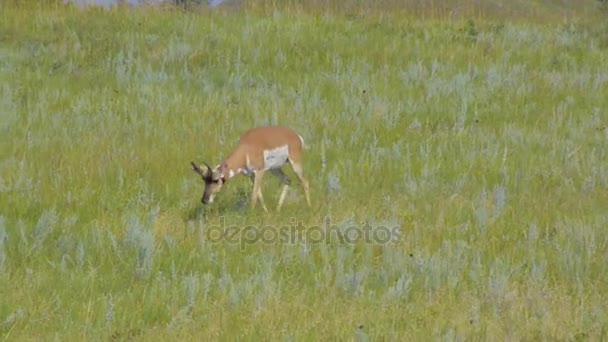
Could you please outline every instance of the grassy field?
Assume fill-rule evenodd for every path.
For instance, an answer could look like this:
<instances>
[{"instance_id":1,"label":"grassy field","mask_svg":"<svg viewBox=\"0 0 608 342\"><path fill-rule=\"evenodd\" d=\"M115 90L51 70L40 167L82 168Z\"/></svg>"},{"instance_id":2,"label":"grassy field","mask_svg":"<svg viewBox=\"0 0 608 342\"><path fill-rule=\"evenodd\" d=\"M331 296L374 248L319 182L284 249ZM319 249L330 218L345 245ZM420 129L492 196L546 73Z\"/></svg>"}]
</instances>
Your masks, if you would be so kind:
<instances>
[{"instance_id":1,"label":"grassy field","mask_svg":"<svg viewBox=\"0 0 608 342\"><path fill-rule=\"evenodd\" d=\"M421 7L395 9L327 8L325 16L292 0L280 8L253 2L246 7L196 11L116 8L110 11L14 2L0 7L0 336L5 340L260 340L606 340L608 336L608 62L608 25L593 1L572 4L512 1L498 7L464 6L470 12ZM312 190L312 208L308 208L292 170L294 185L280 214L273 210L281 187L276 179L266 176L264 194L270 213L247 207L252 183L243 176L228 184L211 207L200 204L204 183L191 169L189 161L219 163L246 129L265 124L285 124L300 132L309 147L304 167Z\"/></svg>"}]
</instances>

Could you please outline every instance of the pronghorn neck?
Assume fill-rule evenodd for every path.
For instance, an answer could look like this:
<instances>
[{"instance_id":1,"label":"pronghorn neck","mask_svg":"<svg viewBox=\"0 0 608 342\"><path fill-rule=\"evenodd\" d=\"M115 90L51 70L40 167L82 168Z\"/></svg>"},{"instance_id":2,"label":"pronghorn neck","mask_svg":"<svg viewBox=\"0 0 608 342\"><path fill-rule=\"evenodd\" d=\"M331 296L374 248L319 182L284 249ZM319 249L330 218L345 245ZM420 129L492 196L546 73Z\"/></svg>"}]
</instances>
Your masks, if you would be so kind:
<instances>
[{"instance_id":1,"label":"pronghorn neck","mask_svg":"<svg viewBox=\"0 0 608 342\"><path fill-rule=\"evenodd\" d=\"M218 167L224 179L227 180L241 173L247 174L251 169L249 156L246 150L239 145Z\"/></svg>"}]
</instances>

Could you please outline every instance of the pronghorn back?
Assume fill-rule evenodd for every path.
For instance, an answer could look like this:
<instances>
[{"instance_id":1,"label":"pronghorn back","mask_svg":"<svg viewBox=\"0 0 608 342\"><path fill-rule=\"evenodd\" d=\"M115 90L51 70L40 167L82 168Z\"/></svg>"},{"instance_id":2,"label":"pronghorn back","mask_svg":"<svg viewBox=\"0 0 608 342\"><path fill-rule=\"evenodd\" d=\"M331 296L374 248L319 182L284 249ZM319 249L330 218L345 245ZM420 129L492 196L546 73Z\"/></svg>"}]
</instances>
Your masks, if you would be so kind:
<instances>
[{"instance_id":1,"label":"pronghorn back","mask_svg":"<svg viewBox=\"0 0 608 342\"><path fill-rule=\"evenodd\" d=\"M302 151L304 143L303 138L293 130L287 127L281 126L264 126L251 129L245 132L241 137L239 141L239 145L230 157L226 159L227 162L234 159L242 162L243 156L247 161L244 163L256 169L265 169L274 168L284 164L285 160L269 161L269 159L285 157L294 162L300 165L302 158ZM230 167L233 165L225 165Z\"/></svg>"},{"instance_id":2,"label":"pronghorn back","mask_svg":"<svg viewBox=\"0 0 608 342\"><path fill-rule=\"evenodd\" d=\"M288 127L280 126L264 126L254 128L247 131L240 138L239 143L244 144L254 144L254 145L264 149L273 149L279 146L285 145L289 145L290 149L302 149L303 145L303 138L293 130Z\"/></svg>"}]
</instances>

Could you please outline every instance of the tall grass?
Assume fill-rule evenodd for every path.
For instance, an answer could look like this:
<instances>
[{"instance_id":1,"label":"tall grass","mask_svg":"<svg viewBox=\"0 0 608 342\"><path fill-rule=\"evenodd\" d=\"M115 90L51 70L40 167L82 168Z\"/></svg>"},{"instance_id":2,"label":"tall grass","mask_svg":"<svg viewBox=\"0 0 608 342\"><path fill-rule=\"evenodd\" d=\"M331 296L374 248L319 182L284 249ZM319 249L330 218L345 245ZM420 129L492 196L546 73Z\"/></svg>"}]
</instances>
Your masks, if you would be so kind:
<instances>
[{"instance_id":1,"label":"tall grass","mask_svg":"<svg viewBox=\"0 0 608 342\"><path fill-rule=\"evenodd\" d=\"M106 10L44 5L4 4L0 15L0 332L6 340L55 339L290 339L495 339L538 340L605 339L608 320L605 275L608 175L606 93L608 82L605 24L588 19L513 20L471 15L451 20L351 14L347 7L316 15L294 2L279 6L260 3L218 11L118 7ZM313 208L308 209L293 172L294 185L280 213L248 209L251 182L243 177L229 183L212 206L199 204L204 186L188 165L191 160L216 164L231 150L243 130L263 124L285 124L297 130L307 142L305 171L311 184ZM263 188L267 205L276 203L281 186L269 175ZM541 14L564 8L536 5ZM526 8L513 0L511 8Z\"/></svg>"}]
</instances>

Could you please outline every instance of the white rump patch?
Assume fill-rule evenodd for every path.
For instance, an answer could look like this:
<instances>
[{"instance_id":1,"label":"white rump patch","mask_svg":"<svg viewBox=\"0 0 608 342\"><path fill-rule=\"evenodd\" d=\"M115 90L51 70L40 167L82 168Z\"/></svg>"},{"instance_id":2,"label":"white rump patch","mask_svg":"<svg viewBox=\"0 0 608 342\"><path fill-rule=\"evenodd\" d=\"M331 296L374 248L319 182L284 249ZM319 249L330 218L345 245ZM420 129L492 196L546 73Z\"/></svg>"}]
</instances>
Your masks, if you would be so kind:
<instances>
[{"instance_id":1,"label":"white rump patch","mask_svg":"<svg viewBox=\"0 0 608 342\"><path fill-rule=\"evenodd\" d=\"M275 169L280 167L286 163L289 156L288 145L284 145L271 150L264 150L263 154L264 156L264 167L266 170L271 169Z\"/></svg>"}]
</instances>

